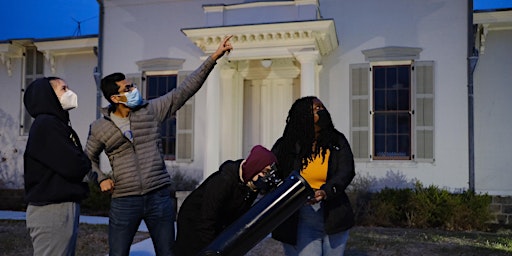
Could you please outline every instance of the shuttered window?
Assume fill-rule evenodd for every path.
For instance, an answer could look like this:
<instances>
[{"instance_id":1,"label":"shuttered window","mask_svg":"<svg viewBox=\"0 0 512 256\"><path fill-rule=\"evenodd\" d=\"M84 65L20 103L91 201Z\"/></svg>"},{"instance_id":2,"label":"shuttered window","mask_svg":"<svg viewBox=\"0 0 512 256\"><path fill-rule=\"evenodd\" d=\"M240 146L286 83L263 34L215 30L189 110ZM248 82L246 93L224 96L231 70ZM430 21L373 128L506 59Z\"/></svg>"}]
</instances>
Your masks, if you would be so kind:
<instances>
[{"instance_id":1,"label":"shuttered window","mask_svg":"<svg viewBox=\"0 0 512 256\"><path fill-rule=\"evenodd\" d=\"M175 88L177 84L177 75L148 75L145 80L146 84L146 90L145 92L147 101L153 99L163 95ZM176 160L176 120L173 116L172 118L167 118L161 125L161 142L164 156L165 160Z\"/></svg>"},{"instance_id":2,"label":"shuttered window","mask_svg":"<svg viewBox=\"0 0 512 256\"><path fill-rule=\"evenodd\" d=\"M23 99L25 88L29 86L31 82L39 78L44 77L44 56L42 52L38 51L35 46L26 46L24 56L25 71L24 76L24 85L21 91L21 110L20 135L28 135L33 121L33 119L30 115L26 110L23 101Z\"/></svg>"},{"instance_id":3,"label":"shuttered window","mask_svg":"<svg viewBox=\"0 0 512 256\"><path fill-rule=\"evenodd\" d=\"M177 121L176 138L176 142L177 146L176 151L176 160L180 162L193 162L194 128L194 107L195 97L193 96L177 111L176 116ZM178 72L178 84L180 84L191 72L188 71Z\"/></svg>"},{"instance_id":4,"label":"shuttered window","mask_svg":"<svg viewBox=\"0 0 512 256\"><path fill-rule=\"evenodd\" d=\"M356 161L385 160L409 160L433 162L435 157L434 152L434 70L432 61L417 61L407 65L394 65L389 63L385 65L376 65L372 66L368 63L350 65L351 113L351 143Z\"/></svg>"},{"instance_id":5,"label":"shuttered window","mask_svg":"<svg viewBox=\"0 0 512 256\"><path fill-rule=\"evenodd\" d=\"M166 160L174 160L178 162L189 162L193 161L193 152L194 102L194 97L192 97L177 111L175 117L169 118L162 123L161 132L161 139L164 156ZM184 80L191 72L185 71L187 72L178 72L178 74L147 75L144 80L146 85L143 93L148 100L161 96L172 90Z\"/></svg>"},{"instance_id":6,"label":"shuttered window","mask_svg":"<svg viewBox=\"0 0 512 256\"><path fill-rule=\"evenodd\" d=\"M369 85L370 64L356 64L350 66L351 98L351 145L355 159L361 161L366 161L370 159L369 146Z\"/></svg>"},{"instance_id":7,"label":"shuttered window","mask_svg":"<svg viewBox=\"0 0 512 256\"><path fill-rule=\"evenodd\" d=\"M417 161L422 161L433 162L435 158L434 151L434 81L434 65L433 61L419 61L414 63L414 72L413 70L416 91L415 92L415 104L416 102L415 114L416 152L415 156Z\"/></svg>"}]
</instances>

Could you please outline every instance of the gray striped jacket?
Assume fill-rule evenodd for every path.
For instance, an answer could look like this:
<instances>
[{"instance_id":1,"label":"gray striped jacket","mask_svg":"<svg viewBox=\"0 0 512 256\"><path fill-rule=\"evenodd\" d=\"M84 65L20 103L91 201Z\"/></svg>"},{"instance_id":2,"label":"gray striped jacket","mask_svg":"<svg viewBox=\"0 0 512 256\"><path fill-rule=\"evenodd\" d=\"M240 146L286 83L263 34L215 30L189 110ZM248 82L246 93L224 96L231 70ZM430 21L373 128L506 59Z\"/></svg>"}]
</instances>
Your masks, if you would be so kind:
<instances>
[{"instance_id":1,"label":"gray striped jacket","mask_svg":"<svg viewBox=\"0 0 512 256\"><path fill-rule=\"evenodd\" d=\"M163 157L160 136L160 131L162 122L173 115L191 97L199 90L216 63L210 56L205 62L186 78L177 88L162 96L145 102L142 106L130 112L129 117L133 138L133 143L123 135L119 128L112 121L107 108L102 109L104 117L97 120L91 124L86 146L86 152L92 163L92 175L98 183L108 178L99 168L99 155L104 151L109 159L115 186L112 198L136 195L142 195L171 184L170 176L166 169Z\"/></svg>"}]
</instances>

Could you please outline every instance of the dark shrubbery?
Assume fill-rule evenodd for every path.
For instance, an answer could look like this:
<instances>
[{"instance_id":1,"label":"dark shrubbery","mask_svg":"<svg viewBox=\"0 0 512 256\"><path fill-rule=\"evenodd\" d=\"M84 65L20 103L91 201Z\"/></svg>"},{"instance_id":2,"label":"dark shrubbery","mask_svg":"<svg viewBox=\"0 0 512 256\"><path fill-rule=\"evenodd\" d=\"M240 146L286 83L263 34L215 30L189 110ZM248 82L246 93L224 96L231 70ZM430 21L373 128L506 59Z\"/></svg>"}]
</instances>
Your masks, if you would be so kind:
<instances>
[{"instance_id":1,"label":"dark shrubbery","mask_svg":"<svg viewBox=\"0 0 512 256\"><path fill-rule=\"evenodd\" d=\"M491 197L487 195L478 195L470 191L465 191L461 193L452 193L432 185L424 188L420 182L416 182L415 187L398 189L385 188L377 192L367 192L366 199L357 201L358 197L365 194L359 191L356 197L356 211L357 221L359 225L394 227L431 228L441 228L447 230L486 230L491 219L491 213L489 207L491 201Z\"/></svg>"},{"instance_id":2,"label":"dark shrubbery","mask_svg":"<svg viewBox=\"0 0 512 256\"><path fill-rule=\"evenodd\" d=\"M82 214L87 215L91 215L108 216L109 209L110 205L111 195L110 193L105 193L101 192L99 186L93 182L89 182L90 194L88 198L82 202L81 206L81 210ZM170 173L171 177L171 183L172 188L176 191L187 191L192 190L198 185L198 181L189 177L185 175L179 171L174 171Z\"/></svg>"},{"instance_id":3,"label":"dark shrubbery","mask_svg":"<svg viewBox=\"0 0 512 256\"><path fill-rule=\"evenodd\" d=\"M81 207L81 214L88 215L108 216L111 198L111 194L102 192L97 184L89 181L89 186L90 192L89 197L83 201L82 200Z\"/></svg>"}]
</instances>

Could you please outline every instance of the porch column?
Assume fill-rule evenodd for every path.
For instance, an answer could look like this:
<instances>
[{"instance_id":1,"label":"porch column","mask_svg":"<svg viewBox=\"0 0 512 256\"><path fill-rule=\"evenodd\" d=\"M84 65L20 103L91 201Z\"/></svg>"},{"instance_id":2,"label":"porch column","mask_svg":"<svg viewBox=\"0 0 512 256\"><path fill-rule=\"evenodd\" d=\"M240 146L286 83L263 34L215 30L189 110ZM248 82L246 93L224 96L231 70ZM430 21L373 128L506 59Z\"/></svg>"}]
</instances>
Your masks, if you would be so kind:
<instances>
[{"instance_id":1,"label":"porch column","mask_svg":"<svg viewBox=\"0 0 512 256\"><path fill-rule=\"evenodd\" d=\"M206 128L204 154L203 180L207 178L210 173L218 168L220 164L220 91L220 75L221 63L218 63L208 76L205 87L206 91L206 125L205 123Z\"/></svg>"},{"instance_id":2,"label":"porch column","mask_svg":"<svg viewBox=\"0 0 512 256\"><path fill-rule=\"evenodd\" d=\"M318 51L310 50L312 51L300 51L294 53L294 57L300 62L301 66L301 87L300 91L301 93L300 97L309 96L314 96L314 95L318 96L318 81L319 83L318 74L318 68L319 70L318 62L320 58Z\"/></svg>"}]
</instances>

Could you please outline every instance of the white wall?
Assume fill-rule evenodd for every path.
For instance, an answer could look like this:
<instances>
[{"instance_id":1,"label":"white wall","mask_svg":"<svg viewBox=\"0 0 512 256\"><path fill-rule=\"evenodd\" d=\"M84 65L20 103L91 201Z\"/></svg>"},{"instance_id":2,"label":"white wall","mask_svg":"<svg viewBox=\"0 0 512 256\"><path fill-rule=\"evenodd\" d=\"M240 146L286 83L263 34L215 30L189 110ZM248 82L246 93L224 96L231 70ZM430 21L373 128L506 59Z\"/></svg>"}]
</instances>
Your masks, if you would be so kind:
<instances>
[{"instance_id":1,"label":"white wall","mask_svg":"<svg viewBox=\"0 0 512 256\"><path fill-rule=\"evenodd\" d=\"M467 42L467 0L438 0L420 1L398 0L377 1L343 0L319 0L319 10L323 19L334 19L339 42L339 46L331 55L323 57L320 81L320 96L331 112L337 128L349 137L350 131L349 108L349 64L366 62L361 51L369 49L390 46L417 47L422 49L419 60L433 60L435 65L435 163L419 163L411 161L373 161L369 163L357 163L356 170L359 175L369 174L378 177L385 177L389 171L400 172L408 179L418 179L425 185L435 184L440 187L456 190L468 188L468 167L467 66L466 60ZM201 62L202 52L179 31L183 28L197 28L206 25L202 4L213 4L209 1L147 1L133 0L125 1L106 1L104 75L117 71L128 73L138 72L136 61L160 57L185 58L185 70L194 70ZM195 162L183 168L202 169L203 161L205 116L204 116L206 88L202 88L196 95L195 142ZM506 161L489 165L499 154L486 153L491 146L482 146L477 152L477 169L494 171L499 174L505 170ZM477 140L477 146L494 139L492 132ZM477 183L481 188L490 189L492 183ZM482 175L476 171L479 182L490 178ZM225 5L241 3L243 1L221 1ZM493 128L493 133L503 133L505 128ZM502 108L496 114L496 120L506 109ZM477 127L477 137L482 135L481 128ZM476 98L476 102L479 107L483 98ZM486 113L485 107L477 113ZM225 34L229 34L228 26Z\"/></svg>"},{"instance_id":2,"label":"white wall","mask_svg":"<svg viewBox=\"0 0 512 256\"><path fill-rule=\"evenodd\" d=\"M487 35L484 54L480 54L474 75L475 135L475 186L477 191L486 191L491 194L504 195L512 195L512 159L510 155L512 151L512 138L510 131L512 124L512 116L510 112L512 105L512 27L507 30L491 30Z\"/></svg>"},{"instance_id":3,"label":"white wall","mask_svg":"<svg viewBox=\"0 0 512 256\"><path fill-rule=\"evenodd\" d=\"M203 52L197 47L180 31L184 28L193 28L205 26L206 22L202 6L211 3L210 1L175 1L171 0L165 1L141 1L137 0L131 1L114 1L105 1L105 22L103 70L103 76L114 72L131 73L140 72L135 62L155 58L176 58L187 59L183 65L183 70L195 70L202 62ZM169 169L185 170L193 176L202 178L205 134L206 85L196 94L194 128L194 161L190 163L182 163L168 162ZM240 1L221 1L226 4Z\"/></svg>"},{"instance_id":4,"label":"white wall","mask_svg":"<svg viewBox=\"0 0 512 256\"><path fill-rule=\"evenodd\" d=\"M20 120L23 102L21 97L22 81L22 73L23 71L21 58L14 58L12 61L12 75L8 76L6 64L0 64L0 152L1 156L6 158L6 161L0 162L0 180L8 181L7 186L13 188L23 188L23 155L28 136L20 135ZM60 55L55 57L55 65L56 71L54 75L51 71L49 60L45 59L44 72L45 76L57 76L65 79L70 87L78 96L79 108L70 111L70 117L73 128L78 134L83 146L85 146L89 125L95 118L96 112L96 87L94 83L93 70L97 63L97 59L92 52L83 54Z\"/></svg>"},{"instance_id":5,"label":"white wall","mask_svg":"<svg viewBox=\"0 0 512 256\"><path fill-rule=\"evenodd\" d=\"M365 62L362 50L390 46L418 47L422 49L419 60L433 60L435 64L435 160L434 164L394 161L374 161L370 163L356 163L356 172L362 175L366 173L378 177L384 177L388 171L401 172L409 179L418 178L426 185L435 184L440 187L459 188L467 188L468 176L467 116L466 33L466 0L450 1L417 1L413 2L404 0L386 1L369 1L346 0L342 1L320 1L320 12L324 18L334 18L340 46L334 54L325 60L321 85L320 97L326 101L337 127L348 137L350 125L349 114L349 64Z\"/></svg>"},{"instance_id":6,"label":"white wall","mask_svg":"<svg viewBox=\"0 0 512 256\"><path fill-rule=\"evenodd\" d=\"M0 152L0 158L5 158L5 161L0 161L0 187L18 188L23 185L23 155L25 148L26 140L26 136L20 136L20 112L21 96L20 98L21 82L22 62L21 58L15 58L11 60L12 62L12 75L9 77L6 65L0 62Z\"/></svg>"}]
</instances>

